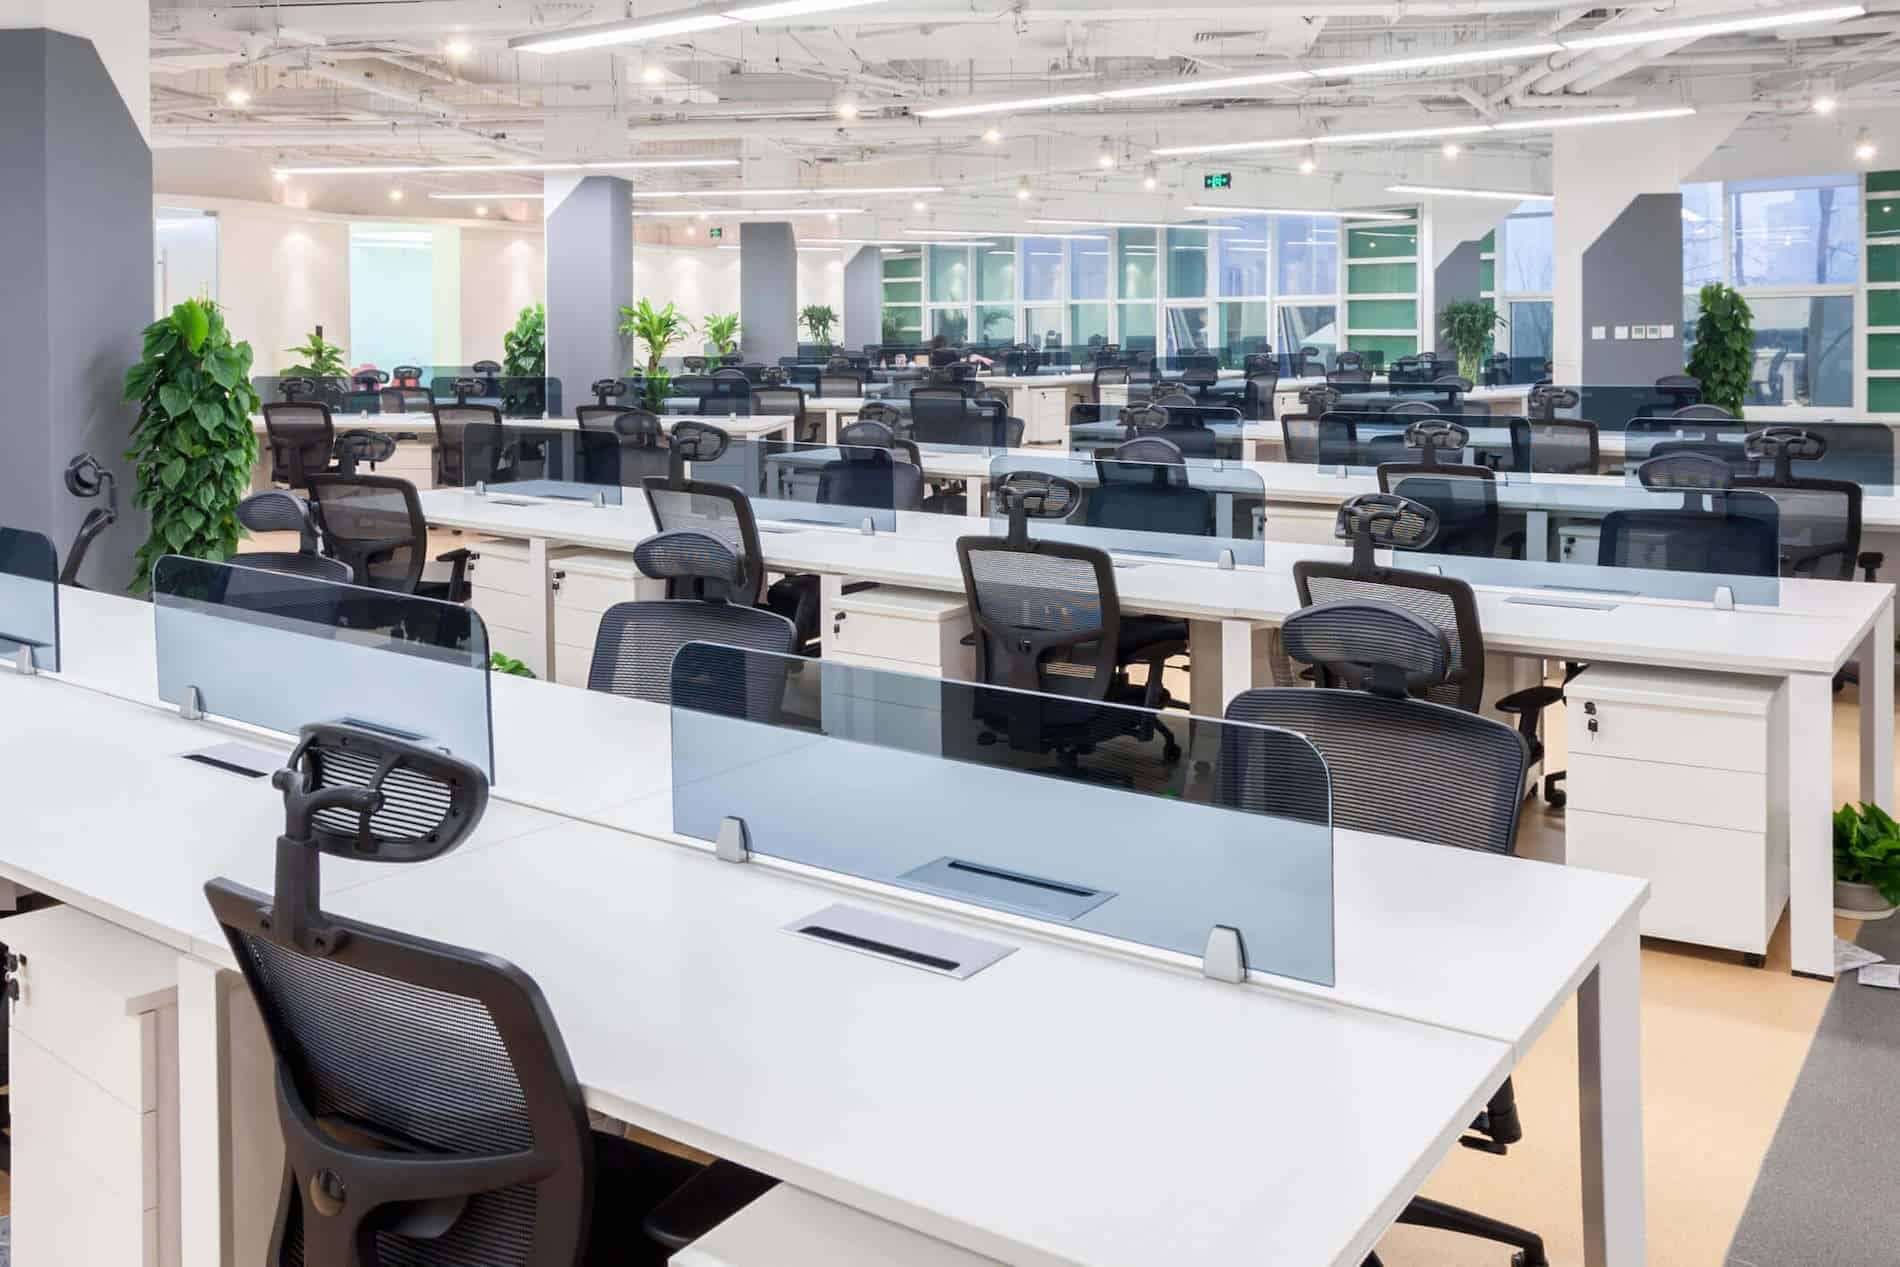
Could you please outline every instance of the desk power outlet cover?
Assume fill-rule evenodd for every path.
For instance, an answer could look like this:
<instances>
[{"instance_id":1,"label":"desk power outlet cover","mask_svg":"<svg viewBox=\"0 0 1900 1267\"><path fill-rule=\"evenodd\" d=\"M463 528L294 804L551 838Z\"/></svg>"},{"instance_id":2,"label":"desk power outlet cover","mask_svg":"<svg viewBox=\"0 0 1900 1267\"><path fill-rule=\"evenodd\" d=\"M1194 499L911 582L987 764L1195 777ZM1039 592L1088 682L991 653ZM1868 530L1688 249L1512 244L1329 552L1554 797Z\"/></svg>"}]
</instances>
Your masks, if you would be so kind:
<instances>
[{"instance_id":1,"label":"desk power outlet cover","mask_svg":"<svg viewBox=\"0 0 1900 1267\"><path fill-rule=\"evenodd\" d=\"M804 939L954 979L965 980L1013 953L1017 948L872 910L838 903L785 925L784 930Z\"/></svg>"}]
</instances>

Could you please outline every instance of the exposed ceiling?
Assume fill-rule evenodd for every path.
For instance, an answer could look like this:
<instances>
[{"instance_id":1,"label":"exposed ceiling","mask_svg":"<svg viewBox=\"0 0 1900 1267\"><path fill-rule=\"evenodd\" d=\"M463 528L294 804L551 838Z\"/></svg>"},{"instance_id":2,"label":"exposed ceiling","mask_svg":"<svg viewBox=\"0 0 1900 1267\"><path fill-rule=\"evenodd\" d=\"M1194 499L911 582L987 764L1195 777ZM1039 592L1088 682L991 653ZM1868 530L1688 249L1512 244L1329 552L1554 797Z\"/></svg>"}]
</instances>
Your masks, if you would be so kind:
<instances>
[{"instance_id":1,"label":"exposed ceiling","mask_svg":"<svg viewBox=\"0 0 1900 1267\"><path fill-rule=\"evenodd\" d=\"M859 0L859 8L752 22L605 49L553 54L510 50L509 40L587 24L710 10L565 0L249 0L152 0L152 116L161 169L231 172L233 195L271 186L272 166L487 165L582 159L741 159L743 166L625 171L641 191L943 186L943 193L851 195L837 231L887 234L923 224L983 226L1024 214L1175 217L1200 195L1203 171L1233 170L1236 191L1284 206L1356 205L1391 181L1547 189L1550 135L1538 122L1581 113L1688 105L1750 114L1750 128L1809 111L1817 95L1837 99L1842 120L1900 96L1900 0L1864 0L1864 16L1760 30L1572 49L1561 45L1613 33L1820 8L1745 0L1685 0L1606 9L1531 0L1209 0L1167 7L1150 0ZM540 173L420 173L279 179L273 194L315 207L367 182L404 189L408 209L467 215L469 202L423 203L427 194L480 194L484 214L537 217ZM1153 151L1228 142L1469 126L1513 120L1529 129L1170 157ZM1332 67L1459 52L1485 59L1410 70L1332 74ZM933 119L922 112L1052 95L1084 99L1058 107L989 108ZM1292 72L1321 74L1207 90L1196 82ZM654 200L654 207L735 206L727 200ZM766 207L824 206L825 199L773 197ZM1101 96L1128 88L1153 88L1156 96Z\"/></svg>"}]
</instances>

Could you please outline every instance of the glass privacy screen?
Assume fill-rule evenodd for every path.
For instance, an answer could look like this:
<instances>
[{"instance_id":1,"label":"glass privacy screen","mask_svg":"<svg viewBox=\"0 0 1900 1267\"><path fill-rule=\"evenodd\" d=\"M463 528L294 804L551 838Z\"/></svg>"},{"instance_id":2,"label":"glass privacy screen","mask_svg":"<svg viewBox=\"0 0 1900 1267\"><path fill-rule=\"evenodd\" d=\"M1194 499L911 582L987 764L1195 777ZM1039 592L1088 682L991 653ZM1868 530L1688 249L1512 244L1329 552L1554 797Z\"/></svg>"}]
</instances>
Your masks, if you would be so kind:
<instances>
[{"instance_id":1,"label":"glass privacy screen","mask_svg":"<svg viewBox=\"0 0 1900 1267\"><path fill-rule=\"evenodd\" d=\"M58 639L58 567L55 549L48 538L34 531L0 527L0 657L14 663L22 647L29 649L34 667L51 671L59 670Z\"/></svg>"},{"instance_id":2,"label":"glass privacy screen","mask_svg":"<svg viewBox=\"0 0 1900 1267\"><path fill-rule=\"evenodd\" d=\"M1243 459L1245 422L1240 408L1241 396L1213 393L1205 402L1192 405L1164 405L1166 426L1137 429L1122 417L1127 410L1146 423L1151 422L1148 400L1134 400L1129 404L1082 404L1071 406L1069 417L1069 443L1072 450L1092 452L1110 448L1139 436L1157 436L1175 444L1187 459Z\"/></svg>"},{"instance_id":3,"label":"glass privacy screen","mask_svg":"<svg viewBox=\"0 0 1900 1267\"><path fill-rule=\"evenodd\" d=\"M1030 537L1092 545L1129 559L1218 562L1223 551L1230 551L1236 565L1264 565L1264 482L1257 472L1241 465L1216 462L1138 462L1103 456L1019 454L998 456L990 464L990 504L994 532L1006 531L1008 491L1019 483L1010 477L1057 477L1075 484L1080 496L1070 502L1055 498L1034 501L1027 524Z\"/></svg>"},{"instance_id":4,"label":"glass privacy screen","mask_svg":"<svg viewBox=\"0 0 1900 1267\"><path fill-rule=\"evenodd\" d=\"M1289 415L1283 422L1289 462L1316 462L1321 468L1370 474L1386 463L1418 463L1425 459L1424 447L1409 442L1408 435L1417 424L1463 428L1467 443L1457 448L1434 448L1433 458L1440 463L1484 466L1497 472L1531 471L1531 435L1523 419L1481 411L1444 411L1422 402L1409 402L1393 398L1392 407L1369 405L1332 408L1316 419Z\"/></svg>"},{"instance_id":5,"label":"glass privacy screen","mask_svg":"<svg viewBox=\"0 0 1900 1267\"><path fill-rule=\"evenodd\" d=\"M1422 473L1395 481L1392 492L1432 507L1439 516L1439 534L1425 549L1400 553L1396 565L1412 568L1429 566L1477 584L1569 592L1581 600L1613 601L1618 597L1646 596L1710 602L1724 586L1738 603L1774 605L1778 602L1781 549L1779 511L1772 497L1754 490L1645 489L1606 481L1551 482L1526 479L1488 479Z\"/></svg>"},{"instance_id":6,"label":"glass privacy screen","mask_svg":"<svg viewBox=\"0 0 1900 1267\"><path fill-rule=\"evenodd\" d=\"M1307 739L1287 731L692 642L673 661L671 724L674 832L715 841L725 817L743 819L753 852L1200 957L1216 924L1239 930L1250 968L1328 985L1334 980L1331 784L1325 763Z\"/></svg>"},{"instance_id":7,"label":"glass privacy screen","mask_svg":"<svg viewBox=\"0 0 1900 1267\"><path fill-rule=\"evenodd\" d=\"M345 721L381 730L453 753L495 774L490 719L487 634L479 616L466 607L412 596L176 556L164 556L153 569L159 697L179 705L195 687L203 712L293 735L309 721Z\"/></svg>"}]
</instances>

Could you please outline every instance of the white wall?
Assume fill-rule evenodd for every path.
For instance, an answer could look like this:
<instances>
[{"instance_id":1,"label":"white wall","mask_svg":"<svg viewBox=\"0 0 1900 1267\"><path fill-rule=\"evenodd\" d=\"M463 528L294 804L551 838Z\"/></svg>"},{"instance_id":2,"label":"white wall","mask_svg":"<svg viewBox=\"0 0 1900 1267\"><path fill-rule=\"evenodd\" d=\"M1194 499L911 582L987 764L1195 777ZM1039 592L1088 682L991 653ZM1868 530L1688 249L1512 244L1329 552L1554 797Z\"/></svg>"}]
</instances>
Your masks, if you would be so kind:
<instances>
[{"instance_id":1,"label":"white wall","mask_svg":"<svg viewBox=\"0 0 1900 1267\"><path fill-rule=\"evenodd\" d=\"M349 230L346 222L287 216L268 208L260 212L219 209L219 299L234 337L252 344L255 374L273 374L296 361L287 349L302 342L315 325L321 324L329 341L343 343L349 332Z\"/></svg>"},{"instance_id":2,"label":"white wall","mask_svg":"<svg viewBox=\"0 0 1900 1267\"><path fill-rule=\"evenodd\" d=\"M673 350L672 355L698 352L703 341L698 333L707 315L740 311L740 252L710 246L670 245L638 241L634 245L634 293L660 307L673 302L693 323L695 333L686 345ZM844 254L831 252L800 252L797 270L797 307L826 303L842 316L844 284Z\"/></svg>"},{"instance_id":3,"label":"white wall","mask_svg":"<svg viewBox=\"0 0 1900 1267\"><path fill-rule=\"evenodd\" d=\"M844 307L844 253L831 251L799 252L797 306L801 310L810 305L819 304L829 305L840 320L832 329L832 338L839 341L843 338L842 323ZM800 342L809 341L809 333L800 326Z\"/></svg>"},{"instance_id":4,"label":"white wall","mask_svg":"<svg viewBox=\"0 0 1900 1267\"><path fill-rule=\"evenodd\" d=\"M465 229L461 234L460 362L467 365L483 359L503 360L503 336L513 328L521 308L545 302L544 238L538 225L531 229L490 231Z\"/></svg>"}]
</instances>

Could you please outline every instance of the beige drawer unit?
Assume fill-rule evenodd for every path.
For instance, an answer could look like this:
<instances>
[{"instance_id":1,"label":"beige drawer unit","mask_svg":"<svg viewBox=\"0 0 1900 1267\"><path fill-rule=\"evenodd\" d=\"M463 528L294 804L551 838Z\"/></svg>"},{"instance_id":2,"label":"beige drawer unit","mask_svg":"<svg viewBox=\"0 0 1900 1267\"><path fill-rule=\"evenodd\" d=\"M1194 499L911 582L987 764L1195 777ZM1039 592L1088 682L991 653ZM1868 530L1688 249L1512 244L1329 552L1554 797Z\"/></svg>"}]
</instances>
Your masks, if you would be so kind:
<instances>
[{"instance_id":1,"label":"beige drawer unit","mask_svg":"<svg viewBox=\"0 0 1900 1267\"><path fill-rule=\"evenodd\" d=\"M8 918L4 930L13 956L9 1038L12 1118L12 1251L20 1263L113 1264L171 1267L180 1262L177 983L179 954L170 948L73 908L64 906Z\"/></svg>"},{"instance_id":2,"label":"beige drawer unit","mask_svg":"<svg viewBox=\"0 0 1900 1267\"><path fill-rule=\"evenodd\" d=\"M1643 934L1739 951L1757 964L1788 901L1787 809L1770 778L1783 732L1774 682L1761 678L1596 665L1571 682L1566 691L1567 769L1566 857L1569 864L1642 877L1652 885L1641 923Z\"/></svg>"},{"instance_id":3,"label":"beige drawer unit","mask_svg":"<svg viewBox=\"0 0 1900 1267\"><path fill-rule=\"evenodd\" d=\"M960 594L880 586L828 600L822 612L821 635L825 659L936 677L970 681L974 676L974 650L962 642L972 629L965 600Z\"/></svg>"},{"instance_id":4,"label":"beige drawer unit","mask_svg":"<svg viewBox=\"0 0 1900 1267\"><path fill-rule=\"evenodd\" d=\"M547 617L550 577L533 566L527 541L494 538L475 541L467 547L471 552L467 573L470 587L469 605L481 615L491 650L522 661L540 677L549 678L550 651L541 632L550 628ZM547 551L549 571L578 549L555 547Z\"/></svg>"},{"instance_id":5,"label":"beige drawer unit","mask_svg":"<svg viewBox=\"0 0 1900 1267\"><path fill-rule=\"evenodd\" d=\"M580 552L565 556L552 566L554 657L553 678L560 683L585 687L600 619L606 610L622 602L665 599L665 582L644 576L627 554Z\"/></svg>"}]
</instances>

